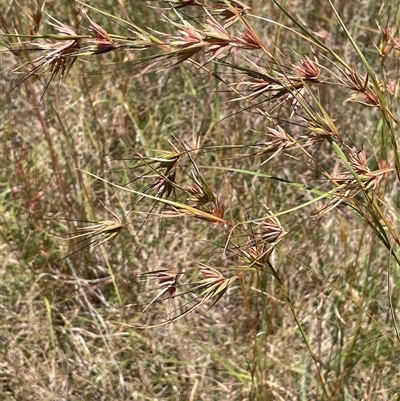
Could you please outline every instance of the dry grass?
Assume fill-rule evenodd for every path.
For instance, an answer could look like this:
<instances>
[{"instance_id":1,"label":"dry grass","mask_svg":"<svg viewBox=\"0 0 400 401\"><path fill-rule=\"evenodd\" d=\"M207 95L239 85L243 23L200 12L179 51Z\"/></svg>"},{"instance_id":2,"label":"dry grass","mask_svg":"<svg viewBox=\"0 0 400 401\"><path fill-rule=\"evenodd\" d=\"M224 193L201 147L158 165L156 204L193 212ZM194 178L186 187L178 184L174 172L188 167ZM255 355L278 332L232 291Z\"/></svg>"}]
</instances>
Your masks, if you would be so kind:
<instances>
[{"instance_id":1,"label":"dry grass","mask_svg":"<svg viewBox=\"0 0 400 401\"><path fill-rule=\"evenodd\" d=\"M1 189L0 346L0 399L14 400L396 400L400 392L398 315L399 257L398 223L400 162L398 151L398 9L373 2L343 2L324 3L196 0L117 2L112 6L104 0L92 4L57 1L6 5L1 7L2 55Z\"/></svg>"}]
</instances>

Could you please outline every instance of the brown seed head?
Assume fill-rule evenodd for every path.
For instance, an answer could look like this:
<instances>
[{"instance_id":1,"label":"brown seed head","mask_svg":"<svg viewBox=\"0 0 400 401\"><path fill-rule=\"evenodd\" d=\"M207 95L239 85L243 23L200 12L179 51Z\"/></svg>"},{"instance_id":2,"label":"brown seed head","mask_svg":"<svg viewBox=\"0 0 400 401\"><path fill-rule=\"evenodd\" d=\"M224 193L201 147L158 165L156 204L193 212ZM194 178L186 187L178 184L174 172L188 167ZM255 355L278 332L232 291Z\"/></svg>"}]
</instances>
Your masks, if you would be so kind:
<instances>
[{"instance_id":1,"label":"brown seed head","mask_svg":"<svg viewBox=\"0 0 400 401\"><path fill-rule=\"evenodd\" d=\"M313 60L307 56L305 58L301 59L300 65L295 67L295 70L299 77L306 81L318 81L321 71L318 62L316 58Z\"/></svg>"}]
</instances>

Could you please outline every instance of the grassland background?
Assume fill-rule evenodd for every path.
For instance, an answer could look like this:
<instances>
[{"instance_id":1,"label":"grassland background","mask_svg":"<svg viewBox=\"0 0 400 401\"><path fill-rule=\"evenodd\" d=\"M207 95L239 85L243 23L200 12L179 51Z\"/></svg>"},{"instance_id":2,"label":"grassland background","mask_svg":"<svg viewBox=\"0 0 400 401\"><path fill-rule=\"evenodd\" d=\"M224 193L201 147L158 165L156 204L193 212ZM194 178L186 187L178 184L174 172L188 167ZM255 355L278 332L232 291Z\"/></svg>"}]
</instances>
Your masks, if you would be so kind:
<instances>
[{"instance_id":1,"label":"grassland background","mask_svg":"<svg viewBox=\"0 0 400 401\"><path fill-rule=\"evenodd\" d=\"M124 51L79 58L63 80L54 79L41 100L46 80L36 75L15 87L24 70L14 70L37 53L1 52L0 193L1 248L0 253L0 399L11 400L397 400L400 393L400 353L394 323L399 317L399 268L374 231L359 215L344 207L321 216L316 213L325 203L314 203L280 216L281 225L291 234L278 244L271 257L309 341L312 356L301 334L285 297L273 276L254 269L233 284L213 308L201 307L179 320L161 328L138 330L134 323L151 324L165 317L166 302L157 302L142 312L157 293L155 282L138 279L142 273L162 269L185 270L195 280L202 263L225 272L240 271L244 262L222 251L227 238L224 230L207 222L185 218L161 220L159 206L135 236L153 202L144 200L117 238L94 250L90 247L59 260L78 248L68 246L59 238L88 222L112 218L101 201L122 217L135 204L136 196L88 176L83 170L117 184L132 182L131 188L144 191L152 179L136 180L146 169L136 161L137 152L149 156L181 146L177 138L195 148L254 144L262 141L272 122L245 101L230 101L237 96L190 62L144 74L142 65L134 64L142 54ZM330 184L320 171L340 171L340 163L330 144L322 143L312 148L312 163L304 151L282 152L266 164L267 156L239 157L239 153L251 153L251 149L199 152L197 161L203 176L226 206L226 219L246 222L264 215L267 207L274 212L289 210L313 199L312 194L286 182L328 189ZM390 164L393 146L382 139L387 133L379 110L348 101L349 93L340 85L323 85L314 93L351 144L365 150L372 170L385 155ZM397 30L398 4L339 0L332 2L373 69L388 81L398 82L398 53L390 55L383 69L378 48L381 39L378 24ZM281 1L281 5L351 65L362 71L362 64L327 1ZM308 42L268 21L246 16L261 37L293 61L315 54L326 69L335 69ZM161 20L158 2L101 0L87 3L116 16L128 17L141 28L169 32L173 28ZM27 33L32 22L27 13L37 7L35 0L0 2L4 22L10 32ZM78 1L46 1L45 12L74 27L85 24ZM380 194L396 230L398 226L399 187L393 173ZM253 14L296 28L272 1L247 1ZM304 135L304 126L289 118L292 109L283 107L273 111L293 137ZM127 34L123 27L95 11L88 11L91 18L109 32ZM241 173L233 169L257 172L277 177L287 182ZM397 91L391 98L390 110L397 114ZM228 79L221 66L211 66ZM51 27L43 26L44 31L53 32Z\"/></svg>"}]
</instances>

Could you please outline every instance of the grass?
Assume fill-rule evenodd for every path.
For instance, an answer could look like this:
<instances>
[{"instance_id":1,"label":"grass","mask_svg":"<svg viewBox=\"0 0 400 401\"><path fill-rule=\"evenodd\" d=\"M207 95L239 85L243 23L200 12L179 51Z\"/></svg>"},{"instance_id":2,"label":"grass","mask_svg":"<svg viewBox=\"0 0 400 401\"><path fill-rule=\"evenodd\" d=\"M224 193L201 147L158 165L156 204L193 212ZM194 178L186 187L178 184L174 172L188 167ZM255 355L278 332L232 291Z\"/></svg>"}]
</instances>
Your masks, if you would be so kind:
<instances>
[{"instance_id":1,"label":"grass","mask_svg":"<svg viewBox=\"0 0 400 401\"><path fill-rule=\"evenodd\" d=\"M398 225L400 161L398 153L398 4L332 2L316 5L293 1L190 1L90 2L56 1L0 4L2 97L0 207L1 212L0 323L0 398L14 400L396 400L400 392L398 319L399 253Z\"/></svg>"}]
</instances>

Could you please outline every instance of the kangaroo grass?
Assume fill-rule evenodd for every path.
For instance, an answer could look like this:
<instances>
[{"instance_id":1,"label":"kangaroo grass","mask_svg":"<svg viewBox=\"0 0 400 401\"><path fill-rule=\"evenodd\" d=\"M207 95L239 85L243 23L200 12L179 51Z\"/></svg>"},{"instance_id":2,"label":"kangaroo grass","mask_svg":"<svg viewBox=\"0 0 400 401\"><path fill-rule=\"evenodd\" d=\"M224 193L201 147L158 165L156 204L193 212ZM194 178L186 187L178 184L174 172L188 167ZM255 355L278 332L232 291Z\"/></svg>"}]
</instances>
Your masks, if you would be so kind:
<instances>
[{"instance_id":1,"label":"kangaroo grass","mask_svg":"<svg viewBox=\"0 0 400 401\"><path fill-rule=\"evenodd\" d=\"M399 273L398 198L400 174L397 133L399 126L397 113L398 87L388 77L397 77L400 42L395 24L399 13L389 6L386 24L381 22L385 5L376 13L372 4L356 7L350 2L326 2L318 12L308 4L227 0L178 0L111 4L102 0L94 5L78 0L55 7L51 1L21 8L12 22L14 3L0 14L5 63L4 93L10 102L4 125L7 146L0 149L13 160L5 169L6 191L0 197L5 226L0 254L8 256L0 272L6 298L0 285L0 302L6 313L0 324L6 328L6 352L0 351L0 369L7 373L0 381L0 394L17 399L109 399L148 399L355 400L394 399L399 393L396 347L400 341L397 319ZM49 248L53 247L57 220L70 222L60 243L70 247L68 254L54 263ZM59 191L53 194L32 178L32 165ZM30 112L25 113L27 95L45 136L44 143ZM94 206L101 198L108 218L99 218ZM39 254L44 263L24 271ZM17 112L24 123L7 118Z\"/></svg>"},{"instance_id":2,"label":"kangaroo grass","mask_svg":"<svg viewBox=\"0 0 400 401\"><path fill-rule=\"evenodd\" d=\"M72 243L73 246L88 240L93 240L88 244L74 252L80 251L85 248L89 246L93 246L95 248L100 246L107 242L112 240L119 235L120 231L127 228L125 224L121 220L114 212L103 204L106 210L114 217L114 221L110 220L105 220L99 221L94 224L90 226L82 227L78 228L76 232L66 234L67 241ZM71 255L70 253L66 258Z\"/></svg>"}]
</instances>

